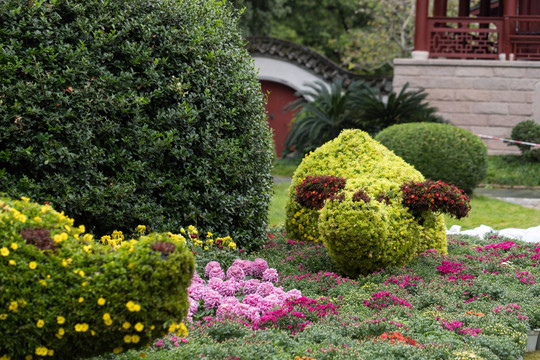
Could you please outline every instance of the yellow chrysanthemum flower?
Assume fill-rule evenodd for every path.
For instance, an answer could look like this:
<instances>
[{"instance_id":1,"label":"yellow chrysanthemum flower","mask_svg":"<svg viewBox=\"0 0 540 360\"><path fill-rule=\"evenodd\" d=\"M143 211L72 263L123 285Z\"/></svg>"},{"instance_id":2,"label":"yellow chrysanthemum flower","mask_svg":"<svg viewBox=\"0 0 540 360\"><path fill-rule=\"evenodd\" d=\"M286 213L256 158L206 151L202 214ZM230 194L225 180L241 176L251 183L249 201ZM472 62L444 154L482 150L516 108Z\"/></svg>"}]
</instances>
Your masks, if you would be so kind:
<instances>
[{"instance_id":1,"label":"yellow chrysanthemum flower","mask_svg":"<svg viewBox=\"0 0 540 360\"><path fill-rule=\"evenodd\" d=\"M8 314L3 313L1 314L0 315L0 321L3 320L7 319L8 315Z\"/></svg>"},{"instance_id":2,"label":"yellow chrysanthemum flower","mask_svg":"<svg viewBox=\"0 0 540 360\"><path fill-rule=\"evenodd\" d=\"M79 297L78 302L80 303L84 302L85 298L84 300L84 297L80 296L82 297Z\"/></svg>"},{"instance_id":3,"label":"yellow chrysanthemum flower","mask_svg":"<svg viewBox=\"0 0 540 360\"><path fill-rule=\"evenodd\" d=\"M144 327L144 325L142 323L138 322L134 327L137 332L139 332L143 331Z\"/></svg>"},{"instance_id":4,"label":"yellow chrysanthemum flower","mask_svg":"<svg viewBox=\"0 0 540 360\"><path fill-rule=\"evenodd\" d=\"M13 251L14 249L14 251L18 249L18 244L13 242L10 246Z\"/></svg>"},{"instance_id":5,"label":"yellow chrysanthemum flower","mask_svg":"<svg viewBox=\"0 0 540 360\"><path fill-rule=\"evenodd\" d=\"M131 343L132 341L132 336L130 335L125 335L123 339L125 343Z\"/></svg>"},{"instance_id":6,"label":"yellow chrysanthemum flower","mask_svg":"<svg viewBox=\"0 0 540 360\"><path fill-rule=\"evenodd\" d=\"M45 347L37 347L35 351L35 354L39 356L46 356L48 351L49 350Z\"/></svg>"},{"instance_id":7,"label":"yellow chrysanthemum flower","mask_svg":"<svg viewBox=\"0 0 540 360\"><path fill-rule=\"evenodd\" d=\"M132 325L128 322L124 322L122 325L122 328L126 329L126 330L130 328L131 326Z\"/></svg>"},{"instance_id":8,"label":"yellow chrysanthemum flower","mask_svg":"<svg viewBox=\"0 0 540 360\"><path fill-rule=\"evenodd\" d=\"M85 323L81 323L83 324L76 324L74 327L75 331L78 332L85 332L89 329L89 325Z\"/></svg>"},{"instance_id":9,"label":"yellow chrysanthemum flower","mask_svg":"<svg viewBox=\"0 0 540 360\"><path fill-rule=\"evenodd\" d=\"M100 307L101 306L105 305L106 301L104 298L100 297L97 301L97 303Z\"/></svg>"},{"instance_id":10,"label":"yellow chrysanthemum flower","mask_svg":"<svg viewBox=\"0 0 540 360\"><path fill-rule=\"evenodd\" d=\"M9 260L9 265L14 266L16 265L16 262L13 260Z\"/></svg>"},{"instance_id":11,"label":"yellow chrysanthemum flower","mask_svg":"<svg viewBox=\"0 0 540 360\"><path fill-rule=\"evenodd\" d=\"M144 234L146 231L146 226L144 225L138 225L136 229L139 234Z\"/></svg>"},{"instance_id":12,"label":"yellow chrysanthemum flower","mask_svg":"<svg viewBox=\"0 0 540 360\"><path fill-rule=\"evenodd\" d=\"M136 304L132 301L130 301L126 303L126 306L130 312L136 312L140 311L141 308L140 305Z\"/></svg>"},{"instance_id":13,"label":"yellow chrysanthemum flower","mask_svg":"<svg viewBox=\"0 0 540 360\"><path fill-rule=\"evenodd\" d=\"M36 324L36 327L41 328L45 325L45 322L41 319L39 319Z\"/></svg>"},{"instance_id":14,"label":"yellow chrysanthemum flower","mask_svg":"<svg viewBox=\"0 0 540 360\"><path fill-rule=\"evenodd\" d=\"M118 354L122 352L123 351L123 347L117 347L113 349L113 353L116 354Z\"/></svg>"},{"instance_id":15,"label":"yellow chrysanthemum flower","mask_svg":"<svg viewBox=\"0 0 540 360\"><path fill-rule=\"evenodd\" d=\"M4 247L3 246L0 250L0 255L4 256L4 257L8 256L10 252L8 248Z\"/></svg>"},{"instance_id":16,"label":"yellow chrysanthemum flower","mask_svg":"<svg viewBox=\"0 0 540 360\"><path fill-rule=\"evenodd\" d=\"M12 301L11 303L10 301L9 311L11 311L16 312L18 308L18 302L14 301Z\"/></svg>"},{"instance_id":17,"label":"yellow chrysanthemum flower","mask_svg":"<svg viewBox=\"0 0 540 360\"><path fill-rule=\"evenodd\" d=\"M33 270L34 269L36 269L37 265L37 263L35 261L31 261L29 264L29 268Z\"/></svg>"}]
</instances>

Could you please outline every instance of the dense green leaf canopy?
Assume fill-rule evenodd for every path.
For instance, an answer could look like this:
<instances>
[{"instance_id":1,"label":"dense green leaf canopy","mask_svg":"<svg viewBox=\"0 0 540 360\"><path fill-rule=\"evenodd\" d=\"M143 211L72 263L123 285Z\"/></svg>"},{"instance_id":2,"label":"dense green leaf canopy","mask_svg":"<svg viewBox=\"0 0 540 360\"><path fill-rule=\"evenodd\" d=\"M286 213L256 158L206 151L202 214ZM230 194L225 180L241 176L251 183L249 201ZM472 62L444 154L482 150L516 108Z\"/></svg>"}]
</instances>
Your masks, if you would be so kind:
<instances>
[{"instance_id":1,"label":"dense green leaf canopy","mask_svg":"<svg viewBox=\"0 0 540 360\"><path fill-rule=\"evenodd\" d=\"M205 230L219 230L234 237L240 246L263 236L271 184L270 170L273 153L270 133L265 123L264 102L252 63L236 25L236 12L220 1L154 0L114 1L102 0L71 0L37 1L7 0L0 3L0 163L0 190L15 198L24 195L40 202L48 201L100 235L116 229L125 230L143 224L157 230L178 231L179 227L194 224Z\"/></svg>"}]
</instances>

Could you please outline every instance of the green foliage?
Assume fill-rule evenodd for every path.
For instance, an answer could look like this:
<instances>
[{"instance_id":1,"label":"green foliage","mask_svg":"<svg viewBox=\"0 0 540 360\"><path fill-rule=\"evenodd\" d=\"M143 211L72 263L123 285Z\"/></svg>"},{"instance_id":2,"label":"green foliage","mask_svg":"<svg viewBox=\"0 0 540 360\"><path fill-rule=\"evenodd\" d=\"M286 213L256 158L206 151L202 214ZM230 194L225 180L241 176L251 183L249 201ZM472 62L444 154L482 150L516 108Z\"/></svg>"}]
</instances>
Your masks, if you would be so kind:
<instances>
[{"instance_id":1,"label":"green foliage","mask_svg":"<svg viewBox=\"0 0 540 360\"><path fill-rule=\"evenodd\" d=\"M287 3L287 0L267 0L263 1L255 0L230 0L231 4L237 9L242 10L242 15L239 19L238 24L244 35L248 36L267 35L271 32L273 20L283 18L285 15L290 13L290 8Z\"/></svg>"},{"instance_id":2,"label":"green foliage","mask_svg":"<svg viewBox=\"0 0 540 360\"><path fill-rule=\"evenodd\" d=\"M441 180L464 190L470 194L484 177L487 171L487 149L484 143L477 137L467 130L447 124L427 123L413 123L392 126L380 132L375 139L384 145L413 166L427 178L434 180Z\"/></svg>"},{"instance_id":3,"label":"green foliage","mask_svg":"<svg viewBox=\"0 0 540 360\"><path fill-rule=\"evenodd\" d=\"M271 135L265 121L264 102L252 63L237 29L235 12L221 2L212 0L194 1L138 0L127 2L92 0L59 0L48 3L37 1L8 0L0 3L0 117L5 120L0 125L0 190L13 197L27 196L41 202L49 201L58 209L65 211L97 234L110 233L113 229L128 230L142 223L158 231L177 229L186 224L195 224L205 231L219 229L232 236L243 247L255 246L263 239L271 185L270 169L273 156Z\"/></svg>"},{"instance_id":4,"label":"green foliage","mask_svg":"<svg viewBox=\"0 0 540 360\"><path fill-rule=\"evenodd\" d=\"M350 41L353 29L365 27L370 19L364 10L367 5L360 3L356 0L321 0L316 2L309 0L287 0L284 6L291 10L284 16L275 19L272 23L272 27L269 35L303 44L321 53L330 59L339 64L342 57L341 49Z\"/></svg>"},{"instance_id":5,"label":"green foliage","mask_svg":"<svg viewBox=\"0 0 540 360\"><path fill-rule=\"evenodd\" d=\"M496 156L492 155L488 155L488 166L487 173L483 181L483 182L487 184L512 185L540 186L540 162L533 162L527 161L518 155L502 155Z\"/></svg>"},{"instance_id":6,"label":"green foliage","mask_svg":"<svg viewBox=\"0 0 540 360\"><path fill-rule=\"evenodd\" d=\"M413 49L415 6L415 0L382 0L376 1L364 0L360 2L363 9L363 15L371 19L367 26L354 28L350 32L348 42L342 44L340 51L342 65L354 71L364 73L375 72L388 74L392 72L394 58L410 57L410 53ZM448 7L452 7L451 1Z\"/></svg>"},{"instance_id":7,"label":"green foliage","mask_svg":"<svg viewBox=\"0 0 540 360\"><path fill-rule=\"evenodd\" d=\"M436 115L437 109L429 105L425 100L427 93L422 89L411 91L407 91L409 85L408 83L403 86L399 93L392 92L385 101L379 89L366 87L360 94L356 94L352 103L356 110L355 111L360 114L357 127L373 135L390 126L397 124L416 122L445 122L442 118Z\"/></svg>"},{"instance_id":8,"label":"green foliage","mask_svg":"<svg viewBox=\"0 0 540 360\"><path fill-rule=\"evenodd\" d=\"M294 174L289 191L289 200L286 208L287 216L285 224L288 236L295 240L322 240L332 260L347 275L354 276L360 273L367 273L393 265L405 264L416 254L430 248L434 248L446 253L445 227L441 216L436 216L430 211L424 211L421 217L415 218L401 202L400 187L406 181L423 181L422 175L378 143L371 139L368 134L359 130L346 130L337 138L306 156ZM307 176L328 175L343 177L347 179L343 198L327 201L321 210L306 209L295 201L297 187ZM368 202L362 201L353 201L353 196L361 188L372 200Z\"/></svg>"},{"instance_id":9,"label":"green foliage","mask_svg":"<svg viewBox=\"0 0 540 360\"><path fill-rule=\"evenodd\" d=\"M95 242L90 234L84 234L84 226L74 227L73 220L49 206L33 203L26 199L15 201L3 197L0 202L0 311L1 355L17 359L38 355L52 359L81 358L109 352L141 347L156 338L176 329L179 322L186 316L188 307L187 292L194 270L194 258L179 236L152 233L137 240L126 241L115 247ZM50 246L46 247L36 245L45 243Z\"/></svg>"},{"instance_id":10,"label":"green foliage","mask_svg":"<svg viewBox=\"0 0 540 360\"><path fill-rule=\"evenodd\" d=\"M295 115L292 124L292 128L285 142L284 157L294 149L301 156L335 138L342 130L352 128L365 130L372 135L391 125L413 122L444 122L444 120L435 114L437 110L424 101L427 95L423 90L407 91L408 83L404 86L398 94L392 92L386 101L378 88L371 88L362 82L358 81L351 83L347 89L343 88L340 81L336 81L329 89L320 81L310 87L314 90L302 91L298 93L301 97L289 106L294 110L299 110Z\"/></svg>"},{"instance_id":11,"label":"green foliage","mask_svg":"<svg viewBox=\"0 0 540 360\"><path fill-rule=\"evenodd\" d=\"M529 120L518 123L512 130L511 137L514 140L528 142L538 144L540 144L540 124L535 122L532 120ZM540 148L522 144L512 143L508 145L513 145L518 147L522 153L523 157L528 160L540 162Z\"/></svg>"},{"instance_id":12,"label":"green foliage","mask_svg":"<svg viewBox=\"0 0 540 360\"><path fill-rule=\"evenodd\" d=\"M292 128L285 142L284 157L294 149L300 156L316 149L324 143L337 137L342 130L350 128L357 128L357 115L352 104L353 98L361 89L361 82L352 82L346 90L339 80L332 84L330 88L320 81L308 85L312 90L298 91L299 98L289 106L293 111L298 110L295 114L292 124Z\"/></svg>"},{"instance_id":13,"label":"green foliage","mask_svg":"<svg viewBox=\"0 0 540 360\"><path fill-rule=\"evenodd\" d=\"M540 219L540 210L529 208L497 199L484 196L480 196L474 195L471 200L471 210L467 217L459 220L454 219L449 216L445 215L445 222L449 228L453 225L457 225L461 226L463 230L475 228L483 224L487 224L494 229L499 230L507 228L512 228L525 229L539 225L538 219Z\"/></svg>"}]
</instances>

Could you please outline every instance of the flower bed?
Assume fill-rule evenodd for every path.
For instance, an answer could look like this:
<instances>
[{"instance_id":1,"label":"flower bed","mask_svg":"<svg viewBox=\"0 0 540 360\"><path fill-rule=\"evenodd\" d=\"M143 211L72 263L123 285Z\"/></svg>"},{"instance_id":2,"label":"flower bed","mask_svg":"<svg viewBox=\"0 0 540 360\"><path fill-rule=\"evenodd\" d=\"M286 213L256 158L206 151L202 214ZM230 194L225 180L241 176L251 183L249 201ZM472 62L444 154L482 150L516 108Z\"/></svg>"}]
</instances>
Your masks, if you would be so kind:
<instances>
[{"instance_id":1,"label":"flower bed","mask_svg":"<svg viewBox=\"0 0 540 360\"><path fill-rule=\"evenodd\" d=\"M443 255L431 249L419 255L405 267L385 269L377 273L355 279L347 279L329 271L331 264L321 244L292 242L280 229L273 229L264 249L255 254L235 253L241 258L225 266L215 261L198 268L200 275L194 278L190 289L191 303L190 314L192 321L187 323L188 336L173 334L156 342L142 353L133 351L114 356L113 359L134 359L141 355L148 359L189 358L220 359L413 359L517 359L524 355L527 342L527 329L540 327L540 285L536 282L540 274L540 246L492 236L484 240L473 237L457 236L448 238L449 255ZM201 295L204 288L208 295Z\"/></svg>"}]
</instances>

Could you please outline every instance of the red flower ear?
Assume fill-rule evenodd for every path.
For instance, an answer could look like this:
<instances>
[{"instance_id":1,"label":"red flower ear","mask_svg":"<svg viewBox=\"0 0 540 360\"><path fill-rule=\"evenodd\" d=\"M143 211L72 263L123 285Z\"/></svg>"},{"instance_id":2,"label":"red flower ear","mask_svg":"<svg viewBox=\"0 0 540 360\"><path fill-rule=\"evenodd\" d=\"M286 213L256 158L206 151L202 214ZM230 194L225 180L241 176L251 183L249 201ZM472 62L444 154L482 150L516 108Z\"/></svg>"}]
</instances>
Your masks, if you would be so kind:
<instances>
[{"instance_id":1,"label":"red flower ear","mask_svg":"<svg viewBox=\"0 0 540 360\"><path fill-rule=\"evenodd\" d=\"M308 176L296 188L296 193L295 201L306 208L320 210L324 205L325 201L335 195L345 187L346 180L344 178L332 176ZM334 183L334 186L328 186L329 183Z\"/></svg>"}]
</instances>

